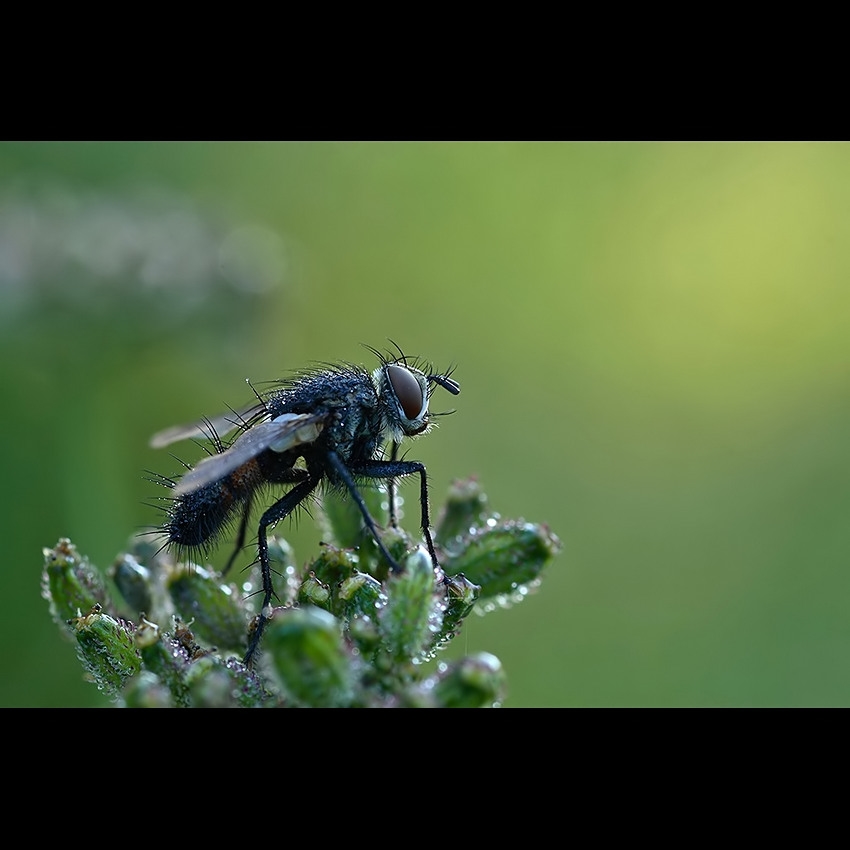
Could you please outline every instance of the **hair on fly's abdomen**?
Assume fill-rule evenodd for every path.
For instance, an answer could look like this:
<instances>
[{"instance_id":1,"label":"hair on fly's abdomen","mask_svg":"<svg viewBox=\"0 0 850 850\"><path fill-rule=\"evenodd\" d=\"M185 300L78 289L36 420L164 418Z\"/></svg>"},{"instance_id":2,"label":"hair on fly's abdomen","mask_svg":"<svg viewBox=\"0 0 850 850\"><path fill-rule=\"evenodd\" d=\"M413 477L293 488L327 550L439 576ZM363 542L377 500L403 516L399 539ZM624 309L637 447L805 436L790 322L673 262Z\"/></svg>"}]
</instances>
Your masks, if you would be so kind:
<instances>
[{"instance_id":1,"label":"hair on fly's abdomen","mask_svg":"<svg viewBox=\"0 0 850 850\"><path fill-rule=\"evenodd\" d=\"M232 529L238 512L248 513L254 493L263 481L256 461L251 461L219 480L178 496L159 496L159 504L153 506L165 514L165 520L152 533L166 536L163 548L172 548L177 561L194 552L208 558L226 533ZM202 426L203 434L212 445L212 449L196 441L210 457L224 454L232 445L232 441L224 442L211 420L204 420ZM172 490L177 486L179 479L153 473L152 481ZM246 428L244 421L239 421L239 434ZM181 461L188 472L194 467Z\"/></svg>"}]
</instances>

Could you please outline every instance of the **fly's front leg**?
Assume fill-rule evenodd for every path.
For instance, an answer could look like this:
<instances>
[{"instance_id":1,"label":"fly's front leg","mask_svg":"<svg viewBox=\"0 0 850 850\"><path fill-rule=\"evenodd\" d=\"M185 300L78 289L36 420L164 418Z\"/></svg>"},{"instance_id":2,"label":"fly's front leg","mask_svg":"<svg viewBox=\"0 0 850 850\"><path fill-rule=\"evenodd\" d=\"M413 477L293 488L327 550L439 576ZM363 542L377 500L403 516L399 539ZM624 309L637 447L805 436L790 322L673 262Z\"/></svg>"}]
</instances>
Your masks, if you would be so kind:
<instances>
[{"instance_id":1,"label":"fly's front leg","mask_svg":"<svg viewBox=\"0 0 850 850\"><path fill-rule=\"evenodd\" d=\"M401 568L389 552L379 534L376 524L371 516L365 503L357 488L351 473L335 451L329 451L327 457L338 477L342 480L362 514L365 524L372 535L377 545L393 572L400 572ZM372 475L362 472L361 467L357 467L357 474L364 474L370 477L386 479L391 476L381 475ZM383 462L374 462L380 464Z\"/></svg>"},{"instance_id":2,"label":"fly's front leg","mask_svg":"<svg viewBox=\"0 0 850 850\"><path fill-rule=\"evenodd\" d=\"M397 505L396 498L397 492L396 481L394 478L390 478L387 483L388 505L388 516L391 527L398 528ZM394 441L391 447L390 462L396 462L399 444Z\"/></svg>"},{"instance_id":3,"label":"fly's front leg","mask_svg":"<svg viewBox=\"0 0 850 850\"><path fill-rule=\"evenodd\" d=\"M427 475L425 466L420 462L391 460L389 461L376 461L358 466L352 470L356 475L380 479L393 480L407 475L418 474L420 478L420 496L421 528L433 565L435 569L439 567L438 561L430 531L430 522ZM371 529L375 526L368 517L368 513L363 513L368 519L367 524ZM365 505L360 509L365 512Z\"/></svg>"}]
</instances>

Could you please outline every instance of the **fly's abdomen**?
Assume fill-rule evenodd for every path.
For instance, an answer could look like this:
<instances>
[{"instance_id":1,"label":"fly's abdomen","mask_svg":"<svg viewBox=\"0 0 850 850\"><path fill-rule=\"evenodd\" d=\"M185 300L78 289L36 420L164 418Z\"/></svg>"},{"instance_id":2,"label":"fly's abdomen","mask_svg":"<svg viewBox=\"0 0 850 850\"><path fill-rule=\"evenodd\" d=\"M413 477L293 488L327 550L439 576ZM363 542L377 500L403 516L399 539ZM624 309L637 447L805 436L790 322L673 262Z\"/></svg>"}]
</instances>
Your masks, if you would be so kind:
<instances>
[{"instance_id":1,"label":"fly's abdomen","mask_svg":"<svg viewBox=\"0 0 850 850\"><path fill-rule=\"evenodd\" d=\"M168 519L162 530L167 534L169 543L180 548L210 548L221 534L226 530L232 520L245 506L258 483L259 470L255 461L251 461L219 481L211 483L191 492L183 494L174 501L168 511Z\"/></svg>"}]
</instances>

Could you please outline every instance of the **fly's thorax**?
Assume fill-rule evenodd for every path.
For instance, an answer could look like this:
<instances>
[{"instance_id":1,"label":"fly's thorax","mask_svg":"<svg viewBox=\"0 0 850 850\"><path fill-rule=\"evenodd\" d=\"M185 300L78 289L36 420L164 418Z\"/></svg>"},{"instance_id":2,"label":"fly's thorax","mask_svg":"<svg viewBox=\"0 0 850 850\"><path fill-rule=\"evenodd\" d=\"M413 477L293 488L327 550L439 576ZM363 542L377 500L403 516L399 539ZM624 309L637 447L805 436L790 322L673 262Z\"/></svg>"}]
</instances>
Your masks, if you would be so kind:
<instances>
[{"instance_id":1,"label":"fly's thorax","mask_svg":"<svg viewBox=\"0 0 850 850\"><path fill-rule=\"evenodd\" d=\"M324 431L316 442L319 449L333 449L345 463L362 463L377 457L378 448L384 441L385 437L382 417L377 404L364 405L358 401L350 400L347 404L340 406L332 411Z\"/></svg>"},{"instance_id":2,"label":"fly's thorax","mask_svg":"<svg viewBox=\"0 0 850 850\"><path fill-rule=\"evenodd\" d=\"M373 380L381 405L387 437L394 442L399 442L405 437L411 437L426 433L430 426L428 411L430 389L428 377L421 371L411 366L394 363L385 363L373 372Z\"/></svg>"}]
</instances>

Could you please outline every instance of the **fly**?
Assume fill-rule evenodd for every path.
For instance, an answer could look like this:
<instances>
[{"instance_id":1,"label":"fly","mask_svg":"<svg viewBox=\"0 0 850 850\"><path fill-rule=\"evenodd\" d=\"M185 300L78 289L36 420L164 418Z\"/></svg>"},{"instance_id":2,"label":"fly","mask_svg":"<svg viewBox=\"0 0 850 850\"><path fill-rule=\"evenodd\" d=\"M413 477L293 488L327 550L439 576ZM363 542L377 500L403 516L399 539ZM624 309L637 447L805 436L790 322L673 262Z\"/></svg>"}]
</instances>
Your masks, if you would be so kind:
<instances>
[{"instance_id":1,"label":"fly","mask_svg":"<svg viewBox=\"0 0 850 850\"><path fill-rule=\"evenodd\" d=\"M391 496L390 520L396 523L392 496L395 480L411 475L419 475L421 528L435 570L439 566L431 535L426 468L422 462L396 458L400 441L427 433L434 425L428 402L436 385L456 396L461 391L450 370L442 373L416 358L407 357L394 342L396 352L383 353L366 345L378 358L379 366L371 372L353 363L325 364L273 383L275 388L262 395L255 390L257 404L194 424L166 429L151 438L151 445L158 448L186 438L205 436L213 442L214 451L178 479L157 476L156 481L172 490L166 509L166 522L159 528L167 537L166 545L181 550L210 550L235 518L239 517L236 545L223 571L227 572L244 544L252 508L260 492L270 486L293 485L261 514L257 529L257 550L262 579L263 602L244 660L251 666L262 636L274 594L267 539L268 528L288 516L322 485L348 492L360 511L365 524L393 573L402 569L389 553L358 489L358 481L381 480L389 482ZM236 437L226 444L222 437L235 430Z\"/></svg>"}]
</instances>

